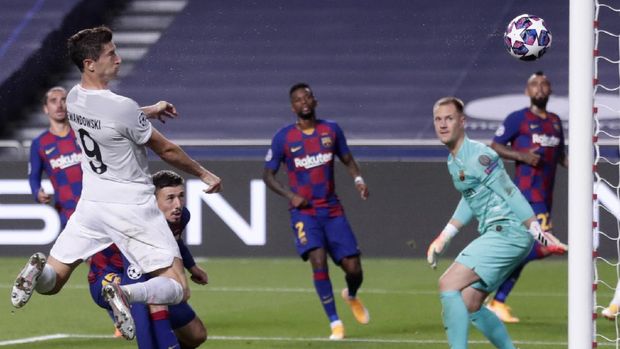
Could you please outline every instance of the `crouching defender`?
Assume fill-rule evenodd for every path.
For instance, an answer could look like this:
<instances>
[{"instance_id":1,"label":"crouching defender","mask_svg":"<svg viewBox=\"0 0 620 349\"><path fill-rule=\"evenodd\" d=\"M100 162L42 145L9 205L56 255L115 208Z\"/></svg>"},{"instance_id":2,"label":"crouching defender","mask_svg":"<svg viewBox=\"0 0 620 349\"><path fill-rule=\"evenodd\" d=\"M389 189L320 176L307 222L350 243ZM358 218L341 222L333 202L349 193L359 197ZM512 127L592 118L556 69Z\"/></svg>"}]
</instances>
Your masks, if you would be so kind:
<instances>
[{"instance_id":1,"label":"crouching defender","mask_svg":"<svg viewBox=\"0 0 620 349\"><path fill-rule=\"evenodd\" d=\"M177 305L165 306L133 304L130 310L135 321L137 342L140 349L193 348L200 346L207 339L207 331L205 326L187 302L183 301ZM190 272L192 280L198 284L205 285L208 281L207 273L195 263L193 256L181 238L181 234L190 220L190 213L185 207L185 200L184 179L173 171L164 170L156 173L152 177L158 206L164 215L173 234L177 241L185 268ZM109 304L102 298L101 291L109 282L116 282L124 285L145 281L149 278L134 264L127 260L115 245L111 245L107 249L96 254L92 259L88 278L92 299L102 308L110 310Z\"/></svg>"},{"instance_id":2,"label":"crouching defender","mask_svg":"<svg viewBox=\"0 0 620 349\"><path fill-rule=\"evenodd\" d=\"M434 125L437 136L450 152L448 159L448 169L455 187L463 195L450 221L428 248L427 258L432 267L436 267L437 255L443 252L452 237L474 217L478 220L480 236L473 240L457 257L454 263L444 272L439 281L440 300L443 308L442 317L451 349L466 349L470 322L485 335L496 348L512 349L514 346L502 321L490 310L481 306L486 297L499 286L522 261L531 249L535 239L545 246L560 244L553 236L543 232L530 206L519 190L509 178L497 153L484 144L470 140L465 134L464 102L454 97L446 97L437 101L433 107Z\"/></svg>"}]
</instances>

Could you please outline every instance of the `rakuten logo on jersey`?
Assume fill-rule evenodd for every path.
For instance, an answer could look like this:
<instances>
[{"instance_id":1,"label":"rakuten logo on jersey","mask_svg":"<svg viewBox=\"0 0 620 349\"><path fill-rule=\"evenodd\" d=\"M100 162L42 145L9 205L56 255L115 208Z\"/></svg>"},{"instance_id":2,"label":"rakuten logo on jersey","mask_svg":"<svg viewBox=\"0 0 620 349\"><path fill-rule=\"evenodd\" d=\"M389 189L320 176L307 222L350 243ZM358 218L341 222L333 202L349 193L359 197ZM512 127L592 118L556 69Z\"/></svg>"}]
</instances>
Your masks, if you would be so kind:
<instances>
[{"instance_id":1,"label":"rakuten logo on jersey","mask_svg":"<svg viewBox=\"0 0 620 349\"><path fill-rule=\"evenodd\" d=\"M333 155L332 153L324 153L326 154L321 153L313 156L308 155L302 158L294 158L295 167L299 168L300 167L307 169L313 168L328 163L332 161Z\"/></svg>"},{"instance_id":2,"label":"rakuten logo on jersey","mask_svg":"<svg viewBox=\"0 0 620 349\"><path fill-rule=\"evenodd\" d=\"M53 159L50 160L50 164L53 169L58 169L56 168L64 169L69 167L80 163L82 155L81 153L72 153L70 156L62 155L60 157Z\"/></svg>"},{"instance_id":3,"label":"rakuten logo on jersey","mask_svg":"<svg viewBox=\"0 0 620 349\"><path fill-rule=\"evenodd\" d=\"M532 134L532 143L537 144L544 147L554 147L559 145L560 141L561 140L557 137L553 136L549 136L542 134Z\"/></svg>"}]
</instances>

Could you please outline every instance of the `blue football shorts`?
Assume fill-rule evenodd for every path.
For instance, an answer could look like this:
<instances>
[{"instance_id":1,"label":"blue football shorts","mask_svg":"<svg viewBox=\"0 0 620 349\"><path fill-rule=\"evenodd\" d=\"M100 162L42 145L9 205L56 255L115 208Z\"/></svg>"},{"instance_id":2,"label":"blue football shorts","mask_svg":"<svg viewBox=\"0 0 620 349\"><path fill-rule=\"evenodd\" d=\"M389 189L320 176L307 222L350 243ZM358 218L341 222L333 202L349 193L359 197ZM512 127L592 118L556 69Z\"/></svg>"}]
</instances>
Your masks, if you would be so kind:
<instances>
[{"instance_id":1,"label":"blue football shorts","mask_svg":"<svg viewBox=\"0 0 620 349\"><path fill-rule=\"evenodd\" d=\"M344 214L339 216L331 217L327 215L317 215L317 216L301 214L298 210L291 210L291 226L294 236L296 248L298 253L305 262L308 258L309 252L317 248L324 248L334 261L338 266L343 258L360 255L360 252L356 238Z\"/></svg>"}]
</instances>

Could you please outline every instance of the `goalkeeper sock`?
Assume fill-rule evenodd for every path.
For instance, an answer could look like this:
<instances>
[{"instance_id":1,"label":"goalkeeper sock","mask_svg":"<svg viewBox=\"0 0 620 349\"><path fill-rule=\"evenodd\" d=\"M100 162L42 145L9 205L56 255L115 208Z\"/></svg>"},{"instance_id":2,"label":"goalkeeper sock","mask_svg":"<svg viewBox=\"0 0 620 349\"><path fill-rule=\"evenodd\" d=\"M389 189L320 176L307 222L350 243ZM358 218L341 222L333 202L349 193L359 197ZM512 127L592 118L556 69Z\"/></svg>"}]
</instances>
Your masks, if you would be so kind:
<instances>
[{"instance_id":1,"label":"goalkeeper sock","mask_svg":"<svg viewBox=\"0 0 620 349\"><path fill-rule=\"evenodd\" d=\"M497 301L504 303L510 293L518 280L525 264L521 264L521 265L517 267L503 283L499 287L494 298Z\"/></svg>"},{"instance_id":2,"label":"goalkeeper sock","mask_svg":"<svg viewBox=\"0 0 620 349\"><path fill-rule=\"evenodd\" d=\"M444 291L440 293L440 298L443 310L442 315L444 326L451 349L463 349L467 348L468 333L469 327L469 315L460 291Z\"/></svg>"},{"instance_id":3,"label":"goalkeeper sock","mask_svg":"<svg viewBox=\"0 0 620 349\"><path fill-rule=\"evenodd\" d=\"M470 314L470 319L473 324L496 348L503 349L515 349L515 348L504 324L492 311L483 306L477 312Z\"/></svg>"},{"instance_id":4,"label":"goalkeeper sock","mask_svg":"<svg viewBox=\"0 0 620 349\"><path fill-rule=\"evenodd\" d=\"M315 289L319 297L325 312L330 322L333 322L340 319L337 314L335 302L333 294L333 290L332 286L327 269L318 269L313 271L313 277L314 281Z\"/></svg>"}]
</instances>

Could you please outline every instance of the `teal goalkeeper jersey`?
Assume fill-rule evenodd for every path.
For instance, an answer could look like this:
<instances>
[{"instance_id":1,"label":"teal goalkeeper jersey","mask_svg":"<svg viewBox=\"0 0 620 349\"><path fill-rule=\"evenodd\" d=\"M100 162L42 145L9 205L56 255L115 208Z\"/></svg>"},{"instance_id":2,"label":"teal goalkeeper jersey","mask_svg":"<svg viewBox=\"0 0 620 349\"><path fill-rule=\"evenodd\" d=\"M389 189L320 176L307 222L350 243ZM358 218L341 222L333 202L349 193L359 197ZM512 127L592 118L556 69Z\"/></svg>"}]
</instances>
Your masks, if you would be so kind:
<instances>
[{"instance_id":1,"label":"teal goalkeeper jersey","mask_svg":"<svg viewBox=\"0 0 620 349\"><path fill-rule=\"evenodd\" d=\"M448 158L448 168L455 187L463 196L453 217L463 224L467 224L471 217L475 216L479 223L478 231L483 235L490 225L499 223L517 226L522 226L522 221L528 218L528 215L533 216L533 212L506 172L502 161L494 150L483 144L465 137L464 141L454 158L451 153ZM522 213L520 218L515 213L515 208Z\"/></svg>"}]
</instances>

